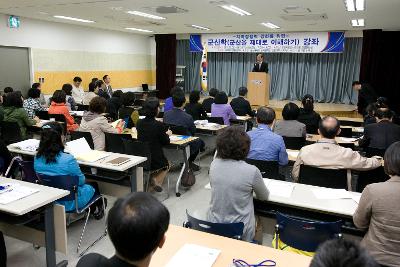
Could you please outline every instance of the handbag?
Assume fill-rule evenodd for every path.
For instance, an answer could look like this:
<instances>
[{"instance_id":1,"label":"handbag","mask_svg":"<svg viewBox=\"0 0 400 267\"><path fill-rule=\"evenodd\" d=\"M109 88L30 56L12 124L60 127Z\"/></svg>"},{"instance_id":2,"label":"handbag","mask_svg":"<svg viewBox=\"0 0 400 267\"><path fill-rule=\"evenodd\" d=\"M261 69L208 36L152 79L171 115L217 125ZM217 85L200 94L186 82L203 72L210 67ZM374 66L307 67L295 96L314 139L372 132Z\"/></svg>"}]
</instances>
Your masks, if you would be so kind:
<instances>
[{"instance_id":1,"label":"handbag","mask_svg":"<svg viewBox=\"0 0 400 267\"><path fill-rule=\"evenodd\" d=\"M182 175L181 181L181 185L184 187L190 187L194 185L196 181L195 175L194 175L193 171L189 168L185 168L185 169Z\"/></svg>"}]
</instances>

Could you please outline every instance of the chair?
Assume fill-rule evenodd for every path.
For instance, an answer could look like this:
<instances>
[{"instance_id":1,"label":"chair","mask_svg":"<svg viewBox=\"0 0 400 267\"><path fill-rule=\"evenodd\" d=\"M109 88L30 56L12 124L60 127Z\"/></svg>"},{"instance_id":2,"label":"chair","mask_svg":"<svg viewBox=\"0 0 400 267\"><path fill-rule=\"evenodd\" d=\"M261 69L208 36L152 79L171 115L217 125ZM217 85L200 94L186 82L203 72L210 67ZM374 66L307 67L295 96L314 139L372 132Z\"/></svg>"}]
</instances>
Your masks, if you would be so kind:
<instances>
[{"instance_id":1,"label":"chair","mask_svg":"<svg viewBox=\"0 0 400 267\"><path fill-rule=\"evenodd\" d=\"M109 133L105 133L105 150L109 152L119 153L123 154L125 153L123 139L126 139L131 140L132 138L133 137L129 134L123 134Z\"/></svg>"},{"instance_id":2,"label":"chair","mask_svg":"<svg viewBox=\"0 0 400 267\"><path fill-rule=\"evenodd\" d=\"M197 219L189 215L188 211L186 209L186 213L188 221L183 223L184 227L200 231L217 235L235 239L241 240L242 238L244 227L244 222L230 223L214 223Z\"/></svg>"},{"instance_id":3,"label":"chair","mask_svg":"<svg viewBox=\"0 0 400 267\"><path fill-rule=\"evenodd\" d=\"M285 180L284 176L279 175L279 163L276 161L266 161L262 160L246 159L247 163L255 166L259 169L263 177L266 178L280 180Z\"/></svg>"},{"instance_id":4,"label":"chair","mask_svg":"<svg viewBox=\"0 0 400 267\"><path fill-rule=\"evenodd\" d=\"M11 178L14 173L18 170L21 174L21 179L24 181L32 183L37 183L38 181L38 177L34 169L34 165L33 161L24 161L21 157L17 156L16 155L11 161L5 173L5 177L10 178Z\"/></svg>"},{"instance_id":5,"label":"chair","mask_svg":"<svg viewBox=\"0 0 400 267\"><path fill-rule=\"evenodd\" d=\"M87 111L89 109L89 105L77 104L77 111Z\"/></svg>"},{"instance_id":6,"label":"chair","mask_svg":"<svg viewBox=\"0 0 400 267\"><path fill-rule=\"evenodd\" d=\"M303 137L291 137L283 136L284 144L285 142L285 146L287 149L300 150L304 145L305 147L306 139Z\"/></svg>"},{"instance_id":7,"label":"chair","mask_svg":"<svg viewBox=\"0 0 400 267\"><path fill-rule=\"evenodd\" d=\"M188 129L184 126L174 125L170 124L166 124L167 127L171 130L173 134L180 135L189 135L189 133Z\"/></svg>"},{"instance_id":8,"label":"chair","mask_svg":"<svg viewBox=\"0 0 400 267\"><path fill-rule=\"evenodd\" d=\"M16 122L1 121L1 137L3 140L7 145L18 142L23 140L21 130L19 124Z\"/></svg>"},{"instance_id":9,"label":"chair","mask_svg":"<svg viewBox=\"0 0 400 267\"><path fill-rule=\"evenodd\" d=\"M377 168L372 170L364 171L360 171L358 177L356 191L361 193L367 185L374 183L378 183L387 181L387 180L391 178L385 173L384 169L385 168L381 166Z\"/></svg>"},{"instance_id":10,"label":"chair","mask_svg":"<svg viewBox=\"0 0 400 267\"><path fill-rule=\"evenodd\" d=\"M94 149L94 144L92 136L90 132L76 131L74 131L70 133L71 137L71 140L76 140L82 138L82 137L85 138L85 139L89 145L91 149Z\"/></svg>"},{"instance_id":11,"label":"chair","mask_svg":"<svg viewBox=\"0 0 400 267\"><path fill-rule=\"evenodd\" d=\"M35 114L39 119L44 120L49 120L50 118L47 110L44 110L40 111L35 111Z\"/></svg>"},{"instance_id":12,"label":"chair","mask_svg":"<svg viewBox=\"0 0 400 267\"><path fill-rule=\"evenodd\" d=\"M351 138L353 136L352 133L352 128L340 128L341 130L340 134L338 136L342 137L346 137Z\"/></svg>"},{"instance_id":13,"label":"chair","mask_svg":"<svg viewBox=\"0 0 400 267\"><path fill-rule=\"evenodd\" d=\"M64 115L62 114L49 114L49 118L51 119L52 117L55 121L59 122L66 123L66 119Z\"/></svg>"},{"instance_id":14,"label":"chair","mask_svg":"<svg viewBox=\"0 0 400 267\"><path fill-rule=\"evenodd\" d=\"M47 186L61 189L66 190L70 192L70 194L58 200L59 201L75 201L75 209L71 211L66 211L68 218L68 226L70 223L70 215L73 213L80 215L81 214L85 214L85 222L78 242L77 251L78 254L81 245L87 224L91 211L92 205L99 200L102 200L103 206L103 210L105 210L105 204L103 196L101 194L95 193L91 200L83 207L81 208L78 207L78 192L79 176L70 176L66 175L52 176L42 174L38 174L39 179L40 183ZM91 244L89 248L93 246L97 242L107 234L107 230L101 236L101 237ZM106 216L102 217L105 219ZM88 250L86 249L84 252Z\"/></svg>"},{"instance_id":15,"label":"chair","mask_svg":"<svg viewBox=\"0 0 400 267\"><path fill-rule=\"evenodd\" d=\"M319 245L330 239L342 237L341 231L342 221L329 222L317 221L296 218L277 212L276 217L277 223L275 227L275 248L279 249L279 241L281 241L287 245L296 249L309 252L315 252Z\"/></svg>"},{"instance_id":16,"label":"chair","mask_svg":"<svg viewBox=\"0 0 400 267\"><path fill-rule=\"evenodd\" d=\"M341 146L347 148L351 148L353 151L355 148L355 144L351 142L352 143L337 143Z\"/></svg>"},{"instance_id":17,"label":"chair","mask_svg":"<svg viewBox=\"0 0 400 267\"><path fill-rule=\"evenodd\" d=\"M140 107L144 105L143 104L145 100L141 99L135 99L134 101L134 105L135 107L139 107L140 105Z\"/></svg>"},{"instance_id":18,"label":"chair","mask_svg":"<svg viewBox=\"0 0 400 267\"><path fill-rule=\"evenodd\" d=\"M222 117L208 117L207 119L209 123L215 123L220 125L224 125L224 121Z\"/></svg>"},{"instance_id":19,"label":"chair","mask_svg":"<svg viewBox=\"0 0 400 267\"><path fill-rule=\"evenodd\" d=\"M384 155L386 150L384 149L368 147L367 146L364 150L366 153L366 157L368 157L379 156L384 157Z\"/></svg>"},{"instance_id":20,"label":"chair","mask_svg":"<svg viewBox=\"0 0 400 267\"><path fill-rule=\"evenodd\" d=\"M347 169L326 169L305 165L301 165L300 170L299 179L299 183L318 186L323 187L341 189L347 189L348 185L347 174Z\"/></svg>"}]
</instances>

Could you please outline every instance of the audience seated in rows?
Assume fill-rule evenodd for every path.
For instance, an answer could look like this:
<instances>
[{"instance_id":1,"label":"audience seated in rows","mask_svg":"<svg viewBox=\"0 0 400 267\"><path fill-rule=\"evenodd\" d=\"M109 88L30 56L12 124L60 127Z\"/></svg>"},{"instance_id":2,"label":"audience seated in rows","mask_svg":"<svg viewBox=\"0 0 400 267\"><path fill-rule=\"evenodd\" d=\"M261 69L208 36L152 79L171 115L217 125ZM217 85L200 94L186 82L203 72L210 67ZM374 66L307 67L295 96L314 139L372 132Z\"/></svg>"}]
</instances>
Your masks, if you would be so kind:
<instances>
[{"instance_id":1,"label":"audience seated in rows","mask_svg":"<svg viewBox=\"0 0 400 267\"><path fill-rule=\"evenodd\" d=\"M233 110L237 116L244 116L249 115L247 116L253 117L255 116L255 112L251 109L251 106L248 100L246 99L245 98L249 90L245 87L240 87L239 90L239 96L231 100L230 104Z\"/></svg>"},{"instance_id":2,"label":"audience seated in rows","mask_svg":"<svg viewBox=\"0 0 400 267\"><path fill-rule=\"evenodd\" d=\"M61 114L65 116L68 131L74 131L80 126L75 123L74 118L70 115L66 102L66 95L65 91L61 90L56 90L53 94L52 98L51 99L51 104L48 110L49 115L50 114Z\"/></svg>"},{"instance_id":3,"label":"audience seated in rows","mask_svg":"<svg viewBox=\"0 0 400 267\"><path fill-rule=\"evenodd\" d=\"M225 92L219 91L221 92L218 92L214 99L214 102L211 107L211 117L222 117L225 125L230 125L230 120L232 119L236 119L237 117L231 106L228 103L228 98Z\"/></svg>"},{"instance_id":4,"label":"audience seated in rows","mask_svg":"<svg viewBox=\"0 0 400 267\"><path fill-rule=\"evenodd\" d=\"M148 267L154 254L158 248L162 248L166 240L165 234L168 229L170 218L169 212L165 206L155 198L148 193L139 192L132 193L122 198L118 199L108 213L107 225L108 233L115 250L115 255L109 259L97 253L93 253L83 256L78 262L77 267L140 267Z\"/></svg>"},{"instance_id":5,"label":"audience seated in rows","mask_svg":"<svg viewBox=\"0 0 400 267\"><path fill-rule=\"evenodd\" d=\"M307 94L303 97L302 102L302 108L300 108L300 112L298 117L297 120L302 123L306 125L306 132L310 134L317 134L320 120L321 120L320 114L314 111L314 99L312 95L308 94Z\"/></svg>"},{"instance_id":6,"label":"audience seated in rows","mask_svg":"<svg viewBox=\"0 0 400 267\"><path fill-rule=\"evenodd\" d=\"M105 133L122 133L124 121L121 121L115 129L110 123L109 125L107 118L103 115L106 109L107 102L104 98L97 96L90 101L89 107L89 111L85 112L82 118L79 130L85 132L90 132L93 140L94 145L94 149L102 151L105 149Z\"/></svg>"},{"instance_id":7,"label":"audience seated in rows","mask_svg":"<svg viewBox=\"0 0 400 267\"><path fill-rule=\"evenodd\" d=\"M122 104L118 111L118 117L119 119L123 119L125 122L125 127L130 128L134 127L139 119L139 113L134 107L135 98L135 94L132 92L127 92L122 95L121 100Z\"/></svg>"},{"instance_id":8,"label":"audience seated in rows","mask_svg":"<svg viewBox=\"0 0 400 267\"><path fill-rule=\"evenodd\" d=\"M159 100L156 98L150 97L143 103L143 111L145 118L138 121L137 124L137 137L139 141L148 143L151 151L151 166L152 176L150 181L153 189L157 192L161 192L163 182L169 170L169 163L164 154L163 150L163 146L170 144L169 136L173 133L162 123L155 119L159 112Z\"/></svg>"},{"instance_id":9,"label":"audience seated in rows","mask_svg":"<svg viewBox=\"0 0 400 267\"><path fill-rule=\"evenodd\" d=\"M72 85L70 84L65 84L62 86L62 90L66 93L66 104L68 108L68 110L73 111L75 111L77 109L77 105L75 100L72 96Z\"/></svg>"},{"instance_id":10,"label":"audience seated in rows","mask_svg":"<svg viewBox=\"0 0 400 267\"><path fill-rule=\"evenodd\" d=\"M63 176L67 175L79 177L78 196L78 207L81 208L85 206L91 199L96 191L98 191L98 187L96 183L86 183L84 174L81 171L77 161L72 155L64 152L64 144L65 136L63 132L63 127L57 122L50 122L43 125L39 147L36 155L34 159L34 168L36 173L51 176ZM75 200L70 201L58 201L58 203L65 206L65 210L70 211L75 210ZM101 201L95 203L96 208L93 214L98 219L100 219L102 213L104 214L102 203Z\"/></svg>"},{"instance_id":11,"label":"audience seated in rows","mask_svg":"<svg viewBox=\"0 0 400 267\"><path fill-rule=\"evenodd\" d=\"M298 181L301 165L307 165L320 168L331 169L363 170L367 170L374 169L381 166L381 162L376 158L370 158L362 157L359 152L354 151L350 148L340 147L334 138L340 134L340 122L335 117L327 116L321 120L318 131L321 137L321 139L315 143L304 147L300 150L292 171L292 176L295 182ZM351 188L351 174L348 178L348 188Z\"/></svg>"},{"instance_id":12,"label":"audience seated in rows","mask_svg":"<svg viewBox=\"0 0 400 267\"><path fill-rule=\"evenodd\" d=\"M17 122L20 128L22 138L27 138L27 127L35 125L36 123L40 121L39 118L35 117L33 119L29 118L29 117L26 111L23 107L23 99L22 95L20 91L14 91L7 94L7 96L4 100L3 107L4 116L3 121L10 122Z\"/></svg>"},{"instance_id":13,"label":"audience seated in rows","mask_svg":"<svg viewBox=\"0 0 400 267\"><path fill-rule=\"evenodd\" d=\"M214 88L211 88L209 91L209 97L203 100L202 104L203 108L204 109L206 113L211 113L211 107L214 102L214 99L218 92L218 90Z\"/></svg>"},{"instance_id":14,"label":"audience seated in rows","mask_svg":"<svg viewBox=\"0 0 400 267\"><path fill-rule=\"evenodd\" d=\"M354 223L359 229L368 230L361 243L371 254L379 264L392 267L399 266L400 254L400 213L399 209L400 197L400 142L396 142L387 149L384 156L384 165L385 173L391 177L386 182L370 184L363 190L358 207L353 216Z\"/></svg>"},{"instance_id":15,"label":"audience seated in rows","mask_svg":"<svg viewBox=\"0 0 400 267\"><path fill-rule=\"evenodd\" d=\"M82 81L82 79L81 78L77 76L78 77L74 77L72 85L72 96L76 102L76 103L81 104L83 103L83 100L85 96L85 93L81 85Z\"/></svg>"},{"instance_id":16,"label":"audience seated in rows","mask_svg":"<svg viewBox=\"0 0 400 267\"><path fill-rule=\"evenodd\" d=\"M379 149L384 150L388 148L391 144L395 142L400 141L400 126L392 122L393 115L392 111L386 108L380 108L375 112L376 122L365 126L363 139L359 140L360 147L369 148Z\"/></svg>"},{"instance_id":17,"label":"audience seated in rows","mask_svg":"<svg viewBox=\"0 0 400 267\"><path fill-rule=\"evenodd\" d=\"M199 102L200 98L200 92L197 90L195 90L191 92L189 96L189 103L187 103L185 107L185 111L190 115L192 116L193 120L203 120L207 119L207 115L203 107Z\"/></svg>"},{"instance_id":18,"label":"audience seated in rows","mask_svg":"<svg viewBox=\"0 0 400 267\"><path fill-rule=\"evenodd\" d=\"M28 98L23 101L23 107L27 113L29 118L33 119L35 117L35 113L38 111L44 111L47 109L41 105L40 100L40 95L41 93L39 89L34 89L32 88L28 90Z\"/></svg>"},{"instance_id":19,"label":"audience seated in rows","mask_svg":"<svg viewBox=\"0 0 400 267\"><path fill-rule=\"evenodd\" d=\"M266 107L260 107L257 111L256 120L257 118L258 127L248 132L248 134L251 140L250 149L248 156L249 159L269 161L276 161L282 166L288 164L288 155L286 151L285 144L283 138L279 135L272 132L272 130L275 120L275 112L272 108Z\"/></svg>"},{"instance_id":20,"label":"audience seated in rows","mask_svg":"<svg viewBox=\"0 0 400 267\"><path fill-rule=\"evenodd\" d=\"M208 220L212 222L221 223L244 222L243 240L250 241L255 240L256 230L256 221L254 212L253 197L253 192L255 192L257 199L266 200L269 193L265 185L261 174L258 168L245 162L250 146L250 139L242 127L238 126L232 126L225 129L218 135L216 143L217 149L217 156L210 165L210 173L211 195L210 207L208 213ZM261 241L257 235L257 241Z\"/></svg>"},{"instance_id":21,"label":"audience seated in rows","mask_svg":"<svg viewBox=\"0 0 400 267\"><path fill-rule=\"evenodd\" d=\"M46 106L47 108L48 104L41 89L41 83L33 83L31 87L32 89L36 89L40 90L41 94L40 92L40 103L42 106Z\"/></svg>"},{"instance_id":22,"label":"audience seated in rows","mask_svg":"<svg viewBox=\"0 0 400 267\"><path fill-rule=\"evenodd\" d=\"M283 120L279 120L275 123L273 131L277 134L287 137L302 137L306 138L306 125L298 121L297 121L300 111L299 107L295 103L290 102L285 105L282 111Z\"/></svg>"},{"instance_id":23,"label":"audience seated in rows","mask_svg":"<svg viewBox=\"0 0 400 267\"><path fill-rule=\"evenodd\" d=\"M91 82L88 87L88 91L85 95L83 99L83 105L89 105L90 101L95 97L97 96L99 91L99 87L97 86L96 82Z\"/></svg>"},{"instance_id":24,"label":"audience seated in rows","mask_svg":"<svg viewBox=\"0 0 400 267\"><path fill-rule=\"evenodd\" d=\"M186 100L183 90L175 90L173 94L172 99L174 107L173 109L164 113L163 122L167 124L185 127L187 131L186 134L192 136L196 133L196 127L193 120L192 116L186 113L183 109ZM200 170L200 167L194 163L194 161L201 150L203 150L205 145L201 139L196 139L195 141L190 143L190 152L189 163L192 170L196 171Z\"/></svg>"},{"instance_id":25,"label":"audience seated in rows","mask_svg":"<svg viewBox=\"0 0 400 267\"><path fill-rule=\"evenodd\" d=\"M338 239L334 239L327 241L320 246L316 252L311 262L310 267L379 267L379 266L369 253L362 247L357 244L353 241L347 240L343 238Z\"/></svg>"}]
</instances>

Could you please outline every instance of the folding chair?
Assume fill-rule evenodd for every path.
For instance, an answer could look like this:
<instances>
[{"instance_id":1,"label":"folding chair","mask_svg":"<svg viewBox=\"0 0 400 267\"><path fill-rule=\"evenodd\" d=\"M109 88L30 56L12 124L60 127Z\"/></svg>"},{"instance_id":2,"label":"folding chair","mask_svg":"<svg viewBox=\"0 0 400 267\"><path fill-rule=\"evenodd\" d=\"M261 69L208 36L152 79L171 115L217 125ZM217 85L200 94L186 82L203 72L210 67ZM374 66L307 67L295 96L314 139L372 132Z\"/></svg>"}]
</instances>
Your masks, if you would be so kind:
<instances>
[{"instance_id":1,"label":"folding chair","mask_svg":"<svg viewBox=\"0 0 400 267\"><path fill-rule=\"evenodd\" d=\"M222 117L208 117L207 119L209 123L215 123L220 125L224 125L224 121Z\"/></svg>"},{"instance_id":2,"label":"folding chair","mask_svg":"<svg viewBox=\"0 0 400 267\"><path fill-rule=\"evenodd\" d=\"M21 180L32 183L37 183L38 181L38 177L34 169L34 162L32 161L25 161L19 156L15 156L11 161L5 173L5 177L10 178L11 178L14 173L18 170L21 174Z\"/></svg>"},{"instance_id":3,"label":"folding chair","mask_svg":"<svg viewBox=\"0 0 400 267\"><path fill-rule=\"evenodd\" d=\"M318 186L323 187L341 189L348 189L347 169L326 169L305 165L300 165L299 183Z\"/></svg>"},{"instance_id":4,"label":"folding chair","mask_svg":"<svg viewBox=\"0 0 400 267\"><path fill-rule=\"evenodd\" d=\"M111 152L124 154L125 153L123 139L126 139L131 140L132 138L133 137L129 134L123 134L109 133L105 133L105 149L107 152Z\"/></svg>"},{"instance_id":5,"label":"folding chair","mask_svg":"<svg viewBox=\"0 0 400 267\"><path fill-rule=\"evenodd\" d=\"M1 121L1 137L6 144L8 145L14 143L19 142L23 140L21 130L19 124L16 122Z\"/></svg>"},{"instance_id":6,"label":"folding chair","mask_svg":"<svg viewBox=\"0 0 400 267\"><path fill-rule=\"evenodd\" d=\"M304 145L305 147L306 139L303 137L291 137L283 136L284 144L285 142L285 146L287 149L300 150Z\"/></svg>"},{"instance_id":7,"label":"folding chair","mask_svg":"<svg viewBox=\"0 0 400 267\"><path fill-rule=\"evenodd\" d=\"M71 140L76 140L82 138L82 137L85 138L85 139L89 145L91 149L94 149L94 144L92 136L90 132L76 131L74 131L70 133L71 137Z\"/></svg>"},{"instance_id":8,"label":"folding chair","mask_svg":"<svg viewBox=\"0 0 400 267\"><path fill-rule=\"evenodd\" d=\"M249 164L256 166L260 171L263 177L266 178L280 180L285 180L285 177L280 175L279 172L279 163L276 161L266 161L262 160L246 159L245 161Z\"/></svg>"}]
</instances>

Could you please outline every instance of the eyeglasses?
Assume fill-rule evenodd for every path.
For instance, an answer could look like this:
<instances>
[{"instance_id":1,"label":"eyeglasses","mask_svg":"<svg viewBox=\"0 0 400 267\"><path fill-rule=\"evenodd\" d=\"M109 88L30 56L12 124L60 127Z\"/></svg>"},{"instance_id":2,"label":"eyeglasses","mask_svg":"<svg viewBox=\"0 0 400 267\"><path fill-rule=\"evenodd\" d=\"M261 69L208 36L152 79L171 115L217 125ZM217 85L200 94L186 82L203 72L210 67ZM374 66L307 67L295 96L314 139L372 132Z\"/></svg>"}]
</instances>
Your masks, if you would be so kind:
<instances>
[{"instance_id":1,"label":"eyeglasses","mask_svg":"<svg viewBox=\"0 0 400 267\"><path fill-rule=\"evenodd\" d=\"M265 260L257 264L250 264L244 261L245 260L238 259L234 259L233 262L234 266L237 267L272 267L276 266L276 262L271 260Z\"/></svg>"}]
</instances>

